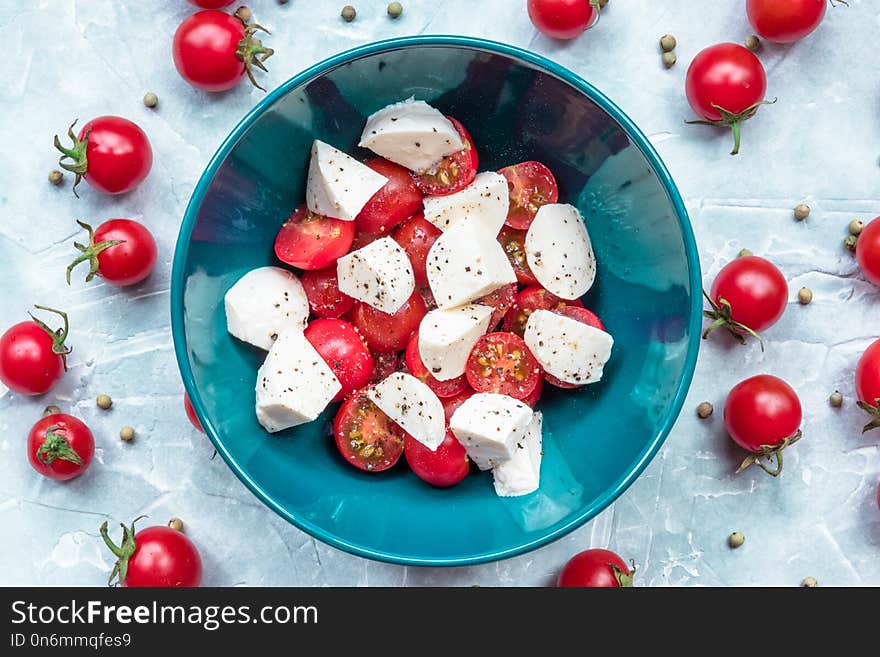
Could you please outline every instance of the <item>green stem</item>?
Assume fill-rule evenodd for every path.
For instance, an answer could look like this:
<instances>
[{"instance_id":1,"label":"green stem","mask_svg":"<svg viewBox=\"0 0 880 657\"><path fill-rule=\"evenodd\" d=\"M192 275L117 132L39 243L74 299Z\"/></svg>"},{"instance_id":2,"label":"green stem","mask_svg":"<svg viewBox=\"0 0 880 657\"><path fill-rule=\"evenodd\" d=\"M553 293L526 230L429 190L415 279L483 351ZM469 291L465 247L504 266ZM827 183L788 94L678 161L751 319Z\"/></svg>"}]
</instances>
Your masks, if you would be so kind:
<instances>
[{"instance_id":1,"label":"green stem","mask_svg":"<svg viewBox=\"0 0 880 657\"><path fill-rule=\"evenodd\" d=\"M776 478L782 472L783 464L783 450L800 440L803 434L800 429L795 434L785 439L776 445L761 445L758 451L747 456L734 473L738 474L753 464L757 464L763 471ZM775 467L771 469L768 465L761 460L762 457L767 459L771 458L775 459Z\"/></svg>"},{"instance_id":2,"label":"green stem","mask_svg":"<svg viewBox=\"0 0 880 657\"><path fill-rule=\"evenodd\" d=\"M108 248L124 243L126 240L111 240L95 243L94 238L94 231L91 225L77 219L78 224L88 232L88 245L83 245L79 243L74 243L74 247L78 249L81 253L66 269L66 280L69 285L71 282L71 274L74 268L83 262L89 261L90 265L90 270L86 277L85 281L90 282L95 276L100 274L100 265L98 259L98 255Z\"/></svg>"},{"instance_id":3,"label":"green stem","mask_svg":"<svg viewBox=\"0 0 880 657\"><path fill-rule=\"evenodd\" d=\"M741 137L741 121L736 121L731 124L731 126L734 138L734 145L733 149L730 154L733 155L737 155L739 151L740 147Z\"/></svg>"},{"instance_id":4,"label":"green stem","mask_svg":"<svg viewBox=\"0 0 880 657\"><path fill-rule=\"evenodd\" d=\"M260 39L256 38L255 34L258 30L270 35L270 31L258 24L248 24L242 20L243 25L245 26L244 37L239 41L236 56L245 64L245 70L250 82L257 88L265 92L265 88L257 82L253 69L257 68L263 71L268 72L264 62L274 54L274 50L263 45ZM236 18L242 19L236 12Z\"/></svg>"},{"instance_id":5,"label":"green stem","mask_svg":"<svg viewBox=\"0 0 880 657\"><path fill-rule=\"evenodd\" d=\"M67 134L73 145L69 148L63 147L57 134L54 138L54 145L62 154L59 160L59 165L64 169L75 174L75 181L73 187L74 194L78 199L77 187L82 178L88 170L88 164L87 151L88 143L91 132L91 127L86 131L81 141L72 130L78 121L74 119L74 122L69 126ZM65 162L65 158L71 160L71 162Z\"/></svg>"},{"instance_id":6,"label":"green stem","mask_svg":"<svg viewBox=\"0 0 880 657\"><path fill-rule=\"evenodd\" d=\"M53 353L61 356L65 372L67 368L66 356L72 352L72 348L65 346L65 341L68 335L69 329L69 321L66 313L49 307L35 304L35 308L59 315L63 321L63 328L54 331L44 322L35 317L32 313L28 313L33 321L51 337L53 342Z\"/></svg>"},{"instance_id":7,"label":"green stem","mask_svg":"<svg viewBox=\"0 0 880 657\"><path fill-rule=\"evenodd\" d=\"M61 428L57 425L53 425L46 430L44 441L36 453L37 460L44 465L48 467L57 459L73 463L77 465L82 465L83 461L79 454L71 447L65 435L56 432Z\"/></svg>"},{"instance_id":8,"label":"green stem","mask_svg":"<svg viewBox=\"0 0 880 657\"><path fill-rule=\"evenodd\" d=\"M707 339L709 334L717 328L723 326L742 344L747 344L743 333L749 334L758 340L762 353L764 350L764 345L762 337L756 331L732 318L732 306L725 298L719 298L717 304L703 289L702 293L712 309L703 311L703 316L714 321L702 332L702 338Z\"/></svg>"}]
</instances>

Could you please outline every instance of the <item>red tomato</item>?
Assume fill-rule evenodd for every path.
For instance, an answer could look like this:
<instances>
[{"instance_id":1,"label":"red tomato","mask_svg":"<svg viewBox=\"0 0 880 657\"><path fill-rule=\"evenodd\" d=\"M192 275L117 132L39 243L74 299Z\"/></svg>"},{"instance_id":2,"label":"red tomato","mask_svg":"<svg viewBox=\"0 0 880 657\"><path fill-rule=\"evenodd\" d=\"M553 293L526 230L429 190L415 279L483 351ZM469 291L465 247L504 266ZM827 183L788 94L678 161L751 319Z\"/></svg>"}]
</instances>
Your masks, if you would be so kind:
<instances>
[{"instance_id":1,"label":"red tomato","mask_svg":"<svg viewBox=\"0 0 880 657\"><path fill-rule=\"evenodd\" d=\"M541 377L541 368L521 337L508 332L498 332L481 336L473 348L466 365L467 380L476 391L504 394L521 400L527 398L533 391Z\"/></svg>"},{"instance_id":2,"label":"red tomato","mask_svg":"<svg viewBox=\"0 0 880 657\"><path fill-rule=\"evenodd\" d=\"M436 240L443 232L426 220L422 214L417 214L398 227L391 236L406 252L410 260L413 270L416 286L428 286L426 259L429 251Z\"/></svg>"},{"instance_id":3,"label":"red tomato","mask_svg":"<svg viewBox=\"0 0 880 657\"><path fill-rule=\"evenodd\" d=\"M406 433L372 402L363 390L350 395L343 403L334 419L334 434L336 446L347 462L359 469L371 472L385 471L395 465L403 452Z\"/></svg>"},{"instance_id":4,"label":"red tomato","mask_svg":"<svg viewBox=\"0 0 880 657\"><path fill-rule=\"evenodd\" d=\"M509 210L505 223L513 229L526 230L531 224L539 208L544 205L556 203L558 199L558 185L551 171L544 165L536 161L528 161L503 168L499 172L507 179L509 192Z\"/></svg>"},{"instance_id":5,"label":"red tomato","mask_svg":"<svg viewBox=\"0 0 880 657\"><path fill-rule=\"evenodd\" d=\"M110 194L121 194L134 189L147 177L152 165L152 149L147 136L139 126L124 118L116 116L101 116L86 123L77 136L73 132L76 121L68 128L68 135L73 142L70 148L63 147L56 134L54 144L62 154L59 163L61 167L75 174L74 193L82 177L97 190Z\"/></svg>"},{"instance_id":6,"label":"red tomato","mask_svg":"<svg viewBox=\"0 0 880 657\"><path fill-rule=\"evenodd\" d=\"M386 233L403 221L421 210L423 195L415 183L410 173L406 168L382 158L376 158L365 161L366 165L381 175L388 178L388 182L377 192L370 199L355 219L357 230L367 233Z\"/></svg>"},{"instance_id":7,"label":"red tomato","mask_svg":"<svg viewBox=\"0 0 880 657\"><path fill-rule=\"evenodd\" d=\"M770 375L758 375L736 384L727 396L723 413L725 426L732 440L752 454L740 467L737 472L754 463L773 476L779 475L782 468L782 450L800 438L799 428L802 420L802 409L797 394L785 381ZM776 456L777 464L773 470L768 467L758 458Z\"/></svg>"},{"instance_id":8,"label":"red tomato","mask_svg":"<svg viewBox=\"0 0 880 657\"><path fill-rule=\"evenodd\" d=\"M746 7L749 20L755 30L762 38L779 43L789 43L804 38L816 29L824 17L828 0L747 0Z\"/></svg>"},{"instance_id":9,"label":"red tomato","mask_svg":"<svg viewBox=\"0 0 880 657\"><path fill-rule=\"evenodd\" d=\"M855 384L859 407L871 415L871 421L863 427L863 432L876 428L880 425L880 380L880 339L870 345L859 359L855 372Z\"/></svg>"},{"instance_id":10,"label":"red tomato","mask_svg":"<svg viewBox=\"0 0 880 657\"><path fill-rule=\"evenodd\" d=\"M421 479L432 485L439 487L449 487L458 483L466 477L469 471L469 462L465 449L451 431L447 431L444 441L433 451L407 433L405 437L405 456L408 464L414 473Z\"/></svg>"},{"instance_id":11,"label":"red tomato","mask_svg":"<svg viewBox=\"0 0 880 657\"><path fill-rule=\"evenodd\" d=\"M604 326L600 319L591 311L585 308L577 306L564 306L552 309L552 312L566 316L593 327L604 330ZM563 381L548 373L545 373L544 378L550 384L563 389L574 389L582 386L573 384Z\"/></svg>"},{"instance_id":12,"label":"red tomato","mask_svg":"<svg viewBox=\"0 0 880 657\"><path fill-rule=\"evenodd\" d=\"M174 63L182 78L196 88L211 92L224 91L235 87L246 74L251 82L259 89L264 90L256 81L253 71L255 67L266 72L264 62L275 52L270 48L264 47L260 40L254 36L255 32L264 29L256 24L247 25L237 16L214 10L196 12L183 21L174 34L172 47Z\"/></svg>"},{"instance_id":13,"label":"red tomato","mask_svg":"<svg viewBox=\"0 0 880 657\"><path fill-rule=\"evenodd\" d=\"M504 318L503 330L523 336L528 319L532 312L538 309L555 310L570 306L583 307L580 300L566 301L554 295L539 285L535 285L523 288L517 295L513 305L509 309Z\"/></svg>"},{"instance_id":14,"label":"red tomato","mask_svg":"<svg viewBox=\"0 0 880 657\"><path fill-rule=\"evenodd\" d=\"M363 339L352 324L339 319L316 319L309 323L304 332L306 338L332 370L343 387L333 400L339 401L353 391L367 385L373 376L374 360Z\"/></svg>"},{"instance_id":15,"label":"red tomato","mask_svg":"<svg viewBox=\"0 0 880 657\"><path fill-rule=\"evenodd\" d=\"M455 396L447 398L441 400L443 404L445 418L446 420L447 426L454 412L468 399L476 392L472 389L468 388Z\"/></svg>"},{"instance_id":16,"label":"red tomato","mask_svg":"<svg viewBox=\"0 0 880 657\"><path fill-rule=\"evenodd\" d=\"M440 399L457 396L468 388L468 381L464 375L450 380L442 381L435 378L424 363L420 355L418 344L419 337L418 328L411 335L405 353L405 363L410 373L427 385Z\"/></svg>"},{"instance_id":17,"label":"red tomato","mask_svg":"<svg viewBox=\"0 0 880 657\"><path fill-rule=\"evenodd\" d=\"M745 343L745 334L749 333L760 340L758 333L770 327L777 322L784 312L788 301L788 290L785 278L776 266L767 260L756 256L737 257L720 270L713 282L708 299L713 309L704 313L714 322L702 333L704 340L711 331L720 326L725 326L740 342Z\"/></svg>"},{"instance_id":18,"label":"red tomato","mask_svg":"<svg viewBox=\"0 0 880 657\"><path fill-rule=\"evenodd\" d=\"M539 377L536 385L532 392L526 397L522 401L533 409L534 409L540 399L544 385L544 377Z\"/></svg>"},{"instance_id":19,"label":"red tomato","mask_svg":"<svg viewBox=\"0 0 880 657\"><path fill-rule=\"evenodd\" d=\"M356 232L352 243L350 249L352 251L362 248L383 237L382 233L372 233Z\"/></svg>"},{"instance_id":20,"label":"red tomato","mask_svg":"<svg viewBox=\"0 0 880 657\"><path fill-rule=\"evenodd\" d=\"M426 309L430 311L438 307L436 301L430 288L427 284L416 289L422 298L426 306Z\"/></svg>"},{"instance_id":21,"label":"red tomato","mask_svg":"<svg viewBox=\"0 0 880 657\"><path fill-rule=\"evenodd\" d=\"M383 380L392 373L398 371L401 359L398 351L390 351L388 352L373 352L374 364L374 370L370 383L377 383Z\"/></svg>"},{"instance_id":22,"label":"red tomato","mask_svg":"<svg viewBox=\"0 0 880 657\"><path fill-rule=\"evenodd\" d=\"M417 329L427 311L422 298L416 290L398 312L392 315L382 312L363 302L356 302L352 314L353 323L364 337L368 346L374 351L387 352L401 350L405 348L413 331Z\"/></svg>"},{"instance_id":23,"label":"red tomato","mask_svg":"<svg viewBox=\"0 0 880 657\"><path fill-rule=\"evenodd\" d=\"M312 313L322 318L339 318L352 308L355 300L339 290L338 284L337 269L335 264L325 268L317 270L308 270L303 272L300 279L306 293Z\"/></svg>"},{"instance_id":24,"label":"red tomato","mask_svg":"<svg viewBox=\"0 0 880 657\"><path fill-rule=\"evenodd\" d=\"M479 162L476 148L469 134L462 124L452 117L447 117L453 124L465 144L464 149L443 158L432 173L412 174L416 184L424 195L435 196L445 196L459 191L470 184L475 178Z\"/></svg>"},{"instance_id":25,"label":"red tomato","mask_svg":"<svg viewBox=\"0 0 880 657\"><path fill-rule=\"evenodd\" d=\"M90 270L86 277L88 283L98 274L109 283L121 286L133 285L142 281L153 271L157 257L157 245L151 233L140 223L127 219L111 219L99 226L97 230L93 230L91 226L81 221L76 222L87 231L89 239L88 245L74 244L81 253L67 268L66 277L69 285L72 270L82 262L89 262Z\"/></svg>"},{"instance_id":26,"label":"red tomato","mask_svg":"<svg viewBox=\"0 0 880 657\"><path fill-rule=\"evenodd\" d=\"M184 392L184 407L187 417L195 429L196 428L199 432L205 433L204 429L192 405L191 401L186 392Z\"/></svg>"},{"instance_id":27,"label":"red tomato","mask_svg":"<svg viewBox=\"0 0 880 657\"><path fill-rule=\"evenodd\" d=\"M531 271L526 258L524 245L525 241L526 231L512 228L508 226L504 226L501 230L497 239L502 246L512 266L518 282L524 285L536 285L539 283Z\"/></svg>"},{"instance_id":28,"label":"red tomato","mask_svg":"<svg viewBox=\"0 0 880 657\"><path fill-rule=\"evenodd\" d=\"M105 543L118 559L110 576L110 584L116 578L118 583L125 587L196 587L200 585L202 576L202 562L197 548L182 532L166 526L154 526L135 532L135 524L142 516L133 521L130 527L123 526L123 540L119 547L109 538L106 521L100 526L100 533Z\"/></svg>"},{"instance_id":29,"label":"red tomato","mask_svg":"<svg viewBox=\"0 0 880 657\"><path fill-rule=\"evenodd\" d=\"M572 39L578 36L595 24L599 16L599 5L598 0L528 0L527 7L529 18L536 28L548 37L559 39Z\"/></svg>"},{"instance_id":30,"label":"red tomato","mask_svg":"<svg viewBox=\"0 0 880 657\"><path fill-rule=\"evenodd\" d=\"M297 268L309 270L321 269L336 262L338 258L348 253L354 238L354 222L341 220L312 213L303 203L283 224L276 238L274 247L276 256L283 262Z\"/></svg>"},{"instance_id":31,"label":"red tomato","mask_svg":"<svg viewBox=\"0 0 880 657\"><path fill-rule=\"evenodd\" d=\"M603 549L590 549L577 554L568 561L559 575L557 586L562 587L607 587L612 588L633 586L632 580L635 569L631 571L619 556L613 552Z\"/></svg>"},{"instance_id":32,"label":"red tomato","mask_svg":"<svg viewBox=\"0 0 880 657\"><path fill-rule=\"evenodd\" d=\"M30 463L35 470L47 478L61 481L71 479L80 475L89 467L94 455L94 438L88 427L80 420L67 414L57 413L42 418L32 426L28 437L27 452Z\"/></svg>"},{"instance_id":33,"label":"red tomato","mask_svg":"<svg viewBox=\"0 0 880 657\"><path fill-rule=\"evenodd\" d=\"M66 369L66 356L71 351L64 343L69 331L69 323L66 313L41 306L34 306L39 309L55 313L63 319L63 327L54 332L43 322L31 316L32 320L19 323L9 328L0 338L0 381L14 392L27 395L37 395L46 393L56 384Z\"/></svg>"},{"instance_id":34,"label":"red tomato","mask_svg":"<svg viewBox=\"0 0 880 657\"><path fill-rule=\"evenodd\" d=\"M765 103L766 81L765 71L759 59L745 47L732 43L722 43L705 49L698 54L691 63L686 76L686 91L689 104L701 120L688 122L728 127L734 131L734 147L731 154L735 155L739 152L741 123L754 116L760 105Z\"/></svg>"},{"instance_id":35,"label":"red tomato","mask_svg":"<svg viewBox=\"0 0 880 657\"><path fill-rule=\"evenodd\" d=\"M219 9L232 4L233 0L189 0L190 3L198 7L205 9Z\"/></svg>"},{"instance_id":36,"label":"red tomato","mask_svg":"<svg viewBox=\"0 0 880 657\"><path fill-rule=\"evenodd\" d=\"M494 330L513 306L517 292L517 285L513 283L497 289L491 293L472 302L481 305L490 306L494 309L489 322L488 330Z\"/></svg>"},{"instance_id":37,"label":"red tomato","mask_svg":"<svg viewBox=\"0 0 880 657\"><path fill-rule=\"evenodd\" d=\"M880 286L880 216L867 224L859 235L856 244L856 257L862 272L866 279L875 285Z\"/></svg>"}]
</instances>

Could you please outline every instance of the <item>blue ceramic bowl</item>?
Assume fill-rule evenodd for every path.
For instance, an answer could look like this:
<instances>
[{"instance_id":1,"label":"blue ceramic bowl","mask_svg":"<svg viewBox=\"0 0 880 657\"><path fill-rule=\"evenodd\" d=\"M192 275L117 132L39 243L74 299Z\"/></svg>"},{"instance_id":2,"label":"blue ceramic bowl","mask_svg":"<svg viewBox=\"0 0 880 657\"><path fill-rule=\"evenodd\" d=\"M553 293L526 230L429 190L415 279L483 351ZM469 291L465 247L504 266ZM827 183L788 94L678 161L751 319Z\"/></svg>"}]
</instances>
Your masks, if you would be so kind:
<instances>
[{"instance_id":1,"label":"blue ceramic bowl","mask_svg":"<svg viewBox=\"0 0 880 657\"><path fill-rule=\"evenodd\" d=\"M181 227L173 265L172 322L176 353L185 386L210 440L239 478L269 507L300 528L331 545L367 557L406 564L457 565L484 562L523 553L562 536L599 513L633 482L658 450L680 411L696 363L700 320L700 274L694 237L681 198L665 167L644 135L608 98L573 73L533 53L499 43L453 36L419 36L369 44L333 57L301 73L271 92L241 121L218 150L196 188ZM253 410L255 373L264 355L227 335L222 296L245 271L273 263L273 241L280 224L303 200L309 148L315 137L362 157L355 145L367 115L388 104L413 95L462 120L476 141L482 171L532 159L544 162L557 175L561 201L577 204L586 220L598 261L597 282L583 301L600 315L616 342L602 382L573 392L547 386L539 405L544 412L545 450L540 491L522 498L497 498L489 474L469 477L454 489L435 489L419 480L403 464L378 476L349 467L337 454L327 428L334 409L315 422L271 437L258 426Z\"/></svg>"}]
</instances>

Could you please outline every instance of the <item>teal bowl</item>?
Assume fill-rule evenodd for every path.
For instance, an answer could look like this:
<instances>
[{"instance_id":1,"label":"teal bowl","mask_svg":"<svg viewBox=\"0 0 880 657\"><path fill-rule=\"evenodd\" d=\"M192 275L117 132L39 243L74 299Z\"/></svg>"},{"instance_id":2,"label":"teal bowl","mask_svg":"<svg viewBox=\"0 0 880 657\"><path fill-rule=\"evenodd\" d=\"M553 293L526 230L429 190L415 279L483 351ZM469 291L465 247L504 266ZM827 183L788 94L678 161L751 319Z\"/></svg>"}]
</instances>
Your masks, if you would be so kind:
<instances>
[{"instance_id":1,"label":"teal bowl","mask_svg":"<svg viewBox=\"0 0 880 657\"><path fill-rule=\"evenodd\" d=\"M304 71L268 94L227 137L201 177L183 219L173 264L172 325L176 354L184 383L208 436L233 471L258 498L288 521L322 541L361 556L409 565L465 565L521 554L563 536L600 512L631 484L655 455L679 414L694 370L699 341L701 284L696 246L684 205L667 170L645 136L613 102L574 73L531 52L487 40L449 36L418 36L373 43L335 56ZM226 331L222 296L249 269L274 263L273 241L280 224L303 199L310 144L315 137L360 156L356 144L366 116L387 104L413 95L462 120L477 143L482 171L526 160L541 160L557 175L561 201L577 205L586 219L598 262L597 282L583 301L600 315L616 342L602 382L573 392L547 387L538 407L544 411L545 443L541 486L538 492L519 498L497 498L489 474L471 476L453 489L436 489L422 482L402 464L380 475L358 471L341 460L327 431L334 409L315 422L270 437L257 423L254 412L254 382L263 354L231 338Z\"/></svg>"}]
</instances>

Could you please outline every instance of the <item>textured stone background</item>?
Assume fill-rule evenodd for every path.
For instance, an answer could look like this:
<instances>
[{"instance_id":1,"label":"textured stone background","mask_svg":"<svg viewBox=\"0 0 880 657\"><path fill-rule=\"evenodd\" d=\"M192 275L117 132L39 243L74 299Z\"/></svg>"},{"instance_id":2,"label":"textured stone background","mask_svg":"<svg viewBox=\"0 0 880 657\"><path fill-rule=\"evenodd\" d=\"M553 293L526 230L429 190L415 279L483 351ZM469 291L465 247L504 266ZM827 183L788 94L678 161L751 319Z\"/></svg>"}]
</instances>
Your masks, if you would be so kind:
<instances>
[{"instance_id":1,"label":"textured stone background","mask_svg":"<svg viewBox=\"0 0 880 657\"><path fill-rule=\"evenodd\" d=\"M863 418L853 403L852 371L858 355L880 332L880 293L862 279L851 255L840 246L849 220L877 215L880 136L876 79L880 17L876 0L850 0L850 7L831 9L817 33L793 47L766 47L761 56L769 75L769 95L780 99L745 126L742 155L729 158L729 136L682 122L691 116L682 91L687 63L702 47L725 40L740 41L750 33L742 0L694 3L669 0L612 0L598 27L573 43L553 43L531 28L522 0L406 0L403 19L388 21L384 0L360 0L358 21L347 25L337 17L343 1L253 0L256 17L274 32L269 88L328 55L379 38L418 33L459 33L501 40L532 49L566 65L605 91L650 135L680 186L695 226L706 280L743 247L773 259L789 278L792 302L781 322L767 333L767 352L737 346L721 334L704 345L686 408L660 455L618 503L582 529L541 550L499 563L453 570L405 568L362 560L317 543L267 510L243 487L184 417L169 325L169 284L172 250L180 218L198 176L222 138L262 94L244 84L229 93L211 96L192 90L177 76L169 53L173 30L192 9L184 0L153 2L97 0L0 0L0 19L5 45L0 64L0 141L4 146L0 164L0 327L18 322L33 302L67 308L73 323L71 371L46 399L22 399L0 390L0 584L103 584L111 566L96 532L99 525L147 513L157 522L179 515L204 556L206 585L546 584L570 554L591 545L608 546L637 561L639 585L796 585L808 574L827 585L880 584L880 517L875 498L880 469L878 435L860 435ZM104 197L84 185L81 200L44 182L55 161L50 139L71 121L109 113L128 116L148 131L156 154L153 172L139 189L124 197ZM740 456L724 435L719 413L703 423L692 412L703 398L721 408L727 390L738 380L762 371L778 374L796 386L805 408L805 439L787 453L785 474L776 481L757 471L731 475ZM123 291L100 283L64 285L63 270L72 255L76 217L98 222L121 215L143 221L156 234L161 251L157 272L144 284ZM26 431L47 403L57 403L89 422L98 441L97 460L85 476L63 486L38 477L26 463L23 447ZM661 67L656 39L666 31L677 35L679 65L667 72ZM802 200L813 206L808 222L793 222L790 208ZM746 546L734 553L725 538L734 528L747 534ZM814 304L800 308L794 294L804 284L815 290ZM847 397L842 410L830 409L825 398L836 387ZM113 411L101 413L93 402L99 392L114 396ZM136 442L124 445L116 436L125 423L137 427ZM158 111L146 110L140 99L150 89L161 97Z\"/></svg>"}]
</instances>

